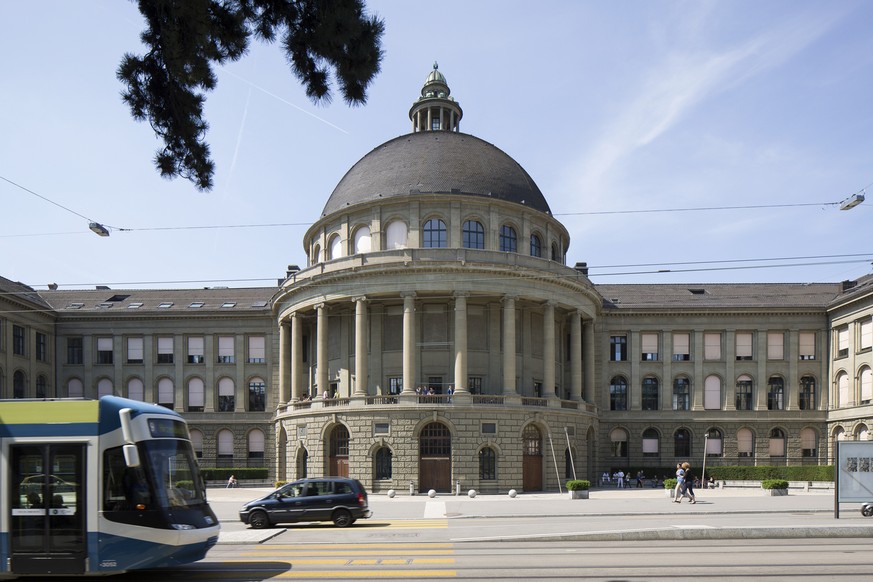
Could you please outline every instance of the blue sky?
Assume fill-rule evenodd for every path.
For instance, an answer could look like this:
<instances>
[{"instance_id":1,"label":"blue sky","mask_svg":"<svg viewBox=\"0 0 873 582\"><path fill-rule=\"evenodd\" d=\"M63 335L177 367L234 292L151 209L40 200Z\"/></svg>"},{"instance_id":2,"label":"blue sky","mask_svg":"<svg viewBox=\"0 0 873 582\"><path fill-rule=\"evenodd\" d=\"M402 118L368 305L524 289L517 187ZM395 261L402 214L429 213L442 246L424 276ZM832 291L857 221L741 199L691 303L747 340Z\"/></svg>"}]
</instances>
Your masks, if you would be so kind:
<instances>
[{"instance_id":1,"label":"blue sky","mask_svg":"<svg viewBox=\"0 0 873 582\"><path fill-rule=\"evenodd\" d=\"M873 184L873 3L862 1L545 1L486 0L428 3L403 0L369 0L367 7L386 21L385 60L364 107L348 108L338 95L330 105L313 105L291 74L278 47L254 43L247 57L217 70L218 87L207 96L208 139L217 168L214 191L202 194L186 181L161 179L151 161L159 144L148 125L131 120L114 73L124 52L139 52L142 21L133 1L43 2L4 2L0 11L0 268L0 275L41 289L53 281L65 288L104 285L130 288L275 285L288 264L305 265L302 237L347 169L379 144L410 131L408 112L435 60L465 112L460 129L498 146L528 170L571 235L568 264L586 260L594 283L755 282L822 282L856 278L871 272L873 198L847 212L834 205ZM88 231L88 218L113 228L105 239ZM742 207L715 212L676 209Z\"/></svg>"}]
</instances>

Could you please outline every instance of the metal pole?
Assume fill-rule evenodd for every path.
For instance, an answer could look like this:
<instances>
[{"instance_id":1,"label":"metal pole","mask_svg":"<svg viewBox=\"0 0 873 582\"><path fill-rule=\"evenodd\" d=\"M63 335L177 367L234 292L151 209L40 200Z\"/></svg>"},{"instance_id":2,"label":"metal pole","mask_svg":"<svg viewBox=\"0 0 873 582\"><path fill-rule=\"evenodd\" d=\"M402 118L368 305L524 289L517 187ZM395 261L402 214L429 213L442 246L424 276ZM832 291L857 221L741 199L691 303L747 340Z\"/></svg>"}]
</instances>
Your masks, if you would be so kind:
<instances>
[{"instance_id":1,"label":"metal pole","mask_svg":"<svg viewBox=\"0 0 873 582\"><path fill-rule=\"evenodd\" d=\"M705 489L706 488L705 475L705 471L708 440L708 433L704 435L704 444L703 459L701 477L701 487Z\"/></svg>"},{"instance_id":2,"label":"metal pole","mask_svg":"<svg viewBox=\"0 0 873 582\"><path fill-rule=\"evenodd\" d=\"M576 480L577 476L575 468L575 464L573 458L573 452L570 441L568 431L566 425L564 429L567 441L568 447L569 457L571 465L574 480Z\"/></svg>"},{"instance_id":3,"label":"metal pole","mask_svg":"<svg viewBox=\"0 0 873 582\"><path fill-rule=\"evenodd\" d=\"M556 476L559 487L559 493L563 493L562 485L561 484L561 480L556 458L552 437L550 431L548 434L549 438L550 446L552 453L553 461L556 473Z\"/></svg>"}]
</instances>

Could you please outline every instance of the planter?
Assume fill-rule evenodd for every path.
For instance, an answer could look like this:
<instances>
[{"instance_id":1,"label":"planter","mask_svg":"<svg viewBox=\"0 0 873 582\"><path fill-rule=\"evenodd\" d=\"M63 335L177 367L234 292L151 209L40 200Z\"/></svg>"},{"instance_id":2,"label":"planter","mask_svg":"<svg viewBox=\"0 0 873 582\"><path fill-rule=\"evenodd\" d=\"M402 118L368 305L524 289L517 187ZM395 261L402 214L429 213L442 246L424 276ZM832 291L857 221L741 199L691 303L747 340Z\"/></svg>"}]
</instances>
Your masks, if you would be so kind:
<instances>
[{"instance_id":1,"label":"planter","mask_svg":"<svg viewBox=\"0 0 873 582\"><path fill-rule=\"evenodd\" d=\"M775 488L773 489L764 489L765 495L772 496L788 496L788 488Z\"/></svg>"},{"instance_id":2,"label":"planter","mask_svg":"<svg viewBox=\"0 0 873 582\"><path fill-rule=\"evenodd\" d=\"M574 491L569 491L569 495L570 499L589 499L589 490L572 490Z\"/></svg>"}]
</instances>

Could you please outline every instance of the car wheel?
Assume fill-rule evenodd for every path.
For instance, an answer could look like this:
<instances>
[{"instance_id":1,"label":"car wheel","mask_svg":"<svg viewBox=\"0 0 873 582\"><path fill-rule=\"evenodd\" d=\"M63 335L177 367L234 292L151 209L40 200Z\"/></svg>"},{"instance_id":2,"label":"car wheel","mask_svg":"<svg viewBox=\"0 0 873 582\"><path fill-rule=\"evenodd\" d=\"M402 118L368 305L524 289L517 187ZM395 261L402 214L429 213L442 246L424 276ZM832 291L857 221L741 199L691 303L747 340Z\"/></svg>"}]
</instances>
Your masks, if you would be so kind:
<instances>
[{"instance_id":1,"label":"car wheel","mask_svg":"<svg viewBox=\"0 0 873 582\"><path fill-rule=\"evenodd\" d=\"M873 504L866 504L862 506L861 511L862 515L866 517L870 517L873 516Z\"/></svg>"},{"instance_id":2,"label":"car wheel","mask_svg":"<svg viewBox=\"0 0 873 582\"><path fill-rule=\"evenodd\" d=\"M354 521L349 511L344 509L339 509L333 512L332 520L335 526L340 527L347 527L351 525Z\"/></svg>"},{"instance_id":3,"label":"car wheel","mask_svg":"<svg viewBox=\"0 0 873 582\"><path fill-rule=\"evenodd\" d=\"M270 527L271 525L269 518L265 512L261 511L255 511L250 515L249 519L249 523L253 529L262 529Z\"/></svg>"}]
</instances>

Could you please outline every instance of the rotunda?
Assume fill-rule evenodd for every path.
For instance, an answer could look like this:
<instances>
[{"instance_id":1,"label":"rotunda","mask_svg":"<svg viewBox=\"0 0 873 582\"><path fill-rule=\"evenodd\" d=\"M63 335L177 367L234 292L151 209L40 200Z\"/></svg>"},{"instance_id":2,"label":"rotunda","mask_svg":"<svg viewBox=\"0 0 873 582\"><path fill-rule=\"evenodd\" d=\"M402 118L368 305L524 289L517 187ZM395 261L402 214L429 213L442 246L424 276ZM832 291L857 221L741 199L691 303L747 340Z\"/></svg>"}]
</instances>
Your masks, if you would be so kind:
<instances>
[{"instance_id":1,"label":"rotunda","mask_svg":"<svg viewBox=\"0 0 873 582\"><path fill-rule=\"evenodd\" d=\"M511 157L490 143L460 131L461 109L436 63L409 112L413 131L375 147L345 174L329 197L319 220L306 231L303 243L309 263L302 270L291 268L272 302L279 325L280 402L276 417L278 480L311 475L345 475L361 480L370 491L446 491L474 489L484 492L555 490L566 478L586 478L592 468L597 420L591 390L594 384L594 322L601 308L601 298L583 270L565 266L570 235L552 215L547 200L528 173Z\"/></svg>"}]
</instances>

